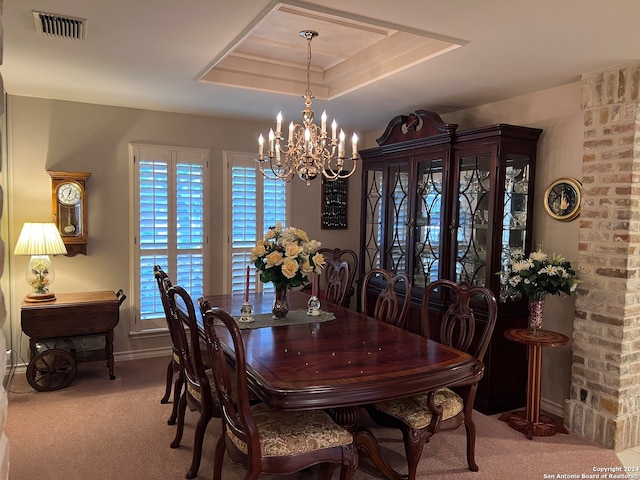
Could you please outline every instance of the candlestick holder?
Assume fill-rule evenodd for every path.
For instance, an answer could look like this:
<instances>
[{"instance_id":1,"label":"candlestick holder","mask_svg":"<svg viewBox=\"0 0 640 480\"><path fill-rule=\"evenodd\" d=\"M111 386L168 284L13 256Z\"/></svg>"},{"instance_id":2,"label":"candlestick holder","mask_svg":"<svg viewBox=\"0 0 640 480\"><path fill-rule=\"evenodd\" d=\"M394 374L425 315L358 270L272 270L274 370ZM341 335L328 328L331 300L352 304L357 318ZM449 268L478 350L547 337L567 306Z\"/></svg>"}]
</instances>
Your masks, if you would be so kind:
<instances>
[{"instance_id":1,"label":"candlestick holder","mask_svg":"<svg viewBox=\"0 0 640 480\"><path fill-rule=\"evenodd\" d=\"M254 321L255 320L253 316L253 307L251 303L247 301L245 301L241 307L240 311L241 315L239 321L245 323L249 323Z\"/></svg>"},{"instance_id":2,"label":"candlestick holder","mask_svg":"<svg viewBox=\"0 0 640 480\"><path fill-rule=\"evenodd\" d=\"M319 316L320 314L320 302L317 296L313 295L309 298L307 305L308 306L307 315L314 316Z\"/></svg>"}]
</instances>

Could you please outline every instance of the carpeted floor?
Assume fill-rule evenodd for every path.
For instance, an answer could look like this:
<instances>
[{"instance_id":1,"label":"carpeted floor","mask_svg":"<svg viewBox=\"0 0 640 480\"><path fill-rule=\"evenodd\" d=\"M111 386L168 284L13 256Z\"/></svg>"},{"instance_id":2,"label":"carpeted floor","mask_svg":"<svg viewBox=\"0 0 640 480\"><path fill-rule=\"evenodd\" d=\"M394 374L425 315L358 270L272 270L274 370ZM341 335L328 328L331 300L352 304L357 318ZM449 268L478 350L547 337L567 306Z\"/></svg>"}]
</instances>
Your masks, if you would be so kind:
<instances>
[{"instance_id":1,"label":"carpeted floor","mask_svg":"<svg viewBox=\"0 0 640 480\"><path fill-rule=\"evenodd\" d=\"M187 424L181 448L169 449L176 427L165 424L173 404L161 404L168 358L154 358L115 363L116 380L110 381L103 363L84 364L79 366L77 379L67 389L51 392L33 392L23 375L16 375L10 387L8 416L5 430L10 442L10 480L30 480L35 479L64 480L183 479L191 461L193 428L197 417L197 412L187 412ZM478 480L513 479L534 480L546 478L575 478L594 473L594 468L622 466L614 452L600 447L573 434L527 439L494 416L486 416L476 412L474 416L478 431L476 459L481 471L473 473L467 470L465 455L465 436L463 427L453 432L441 432L425 447L417 478L424 479L468 479ZM400 471L406 471L399 432L374 428L392 465ZM209 425L198 479L211 478L214 443L219 431L218 419L214 419ZM225 460L222 477L226 480L243 479L244 469ZM362 461L354 480L377 479L381 476ZM312 471L282 478L289 480L315 478ZM333 478L339 478L337 469Z\"/></svg>"}]
</instances>

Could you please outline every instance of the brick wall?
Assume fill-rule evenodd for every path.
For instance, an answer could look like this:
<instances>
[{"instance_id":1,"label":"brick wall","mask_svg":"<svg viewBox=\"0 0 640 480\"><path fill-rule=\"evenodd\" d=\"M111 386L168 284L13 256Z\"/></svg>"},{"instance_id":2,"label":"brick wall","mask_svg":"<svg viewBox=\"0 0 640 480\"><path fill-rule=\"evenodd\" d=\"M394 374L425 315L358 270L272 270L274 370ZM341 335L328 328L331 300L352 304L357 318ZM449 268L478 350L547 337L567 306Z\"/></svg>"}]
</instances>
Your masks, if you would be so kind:
<instances>
[{"instance_id":1,"label":"brick wall","mask_svg":"<svg viewBox=\"0 0 640 480\"><path fill-rule=\"evenodd\" d=\"M572 382L569 399L565 401L565 424L569 429L606 447L617 451L638 445L640 441L638 422L640 410L640 84L640 63L633 63L582 76L582 102L584 113L584 132L582 172L583 191L578 258L579 277L583 282L578 288L573 337Z\"/></svg>"}]
</instances>

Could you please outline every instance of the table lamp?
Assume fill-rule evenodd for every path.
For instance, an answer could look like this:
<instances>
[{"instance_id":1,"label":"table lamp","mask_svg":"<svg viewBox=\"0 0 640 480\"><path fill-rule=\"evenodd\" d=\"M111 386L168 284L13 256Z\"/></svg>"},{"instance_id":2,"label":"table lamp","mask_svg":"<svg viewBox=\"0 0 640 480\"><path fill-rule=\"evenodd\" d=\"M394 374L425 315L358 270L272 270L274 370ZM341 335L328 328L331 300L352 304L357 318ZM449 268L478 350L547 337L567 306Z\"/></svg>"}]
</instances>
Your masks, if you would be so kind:
<instances>
[{"instance_id":1,"label":"table lamp","mask_svg":"<svg viewBox=\"0 0 640 480\"><path fill-rule=\"evenodd\" d=\"M54 223L24 223L14 251L14 255L32 255L25 276L27 283L34 289L24 299L28 302L42 302L54 300L56 295L48 290L55 279L55 271L48 255L66 254L67 250Z\"/></svg>"}]
</instances>

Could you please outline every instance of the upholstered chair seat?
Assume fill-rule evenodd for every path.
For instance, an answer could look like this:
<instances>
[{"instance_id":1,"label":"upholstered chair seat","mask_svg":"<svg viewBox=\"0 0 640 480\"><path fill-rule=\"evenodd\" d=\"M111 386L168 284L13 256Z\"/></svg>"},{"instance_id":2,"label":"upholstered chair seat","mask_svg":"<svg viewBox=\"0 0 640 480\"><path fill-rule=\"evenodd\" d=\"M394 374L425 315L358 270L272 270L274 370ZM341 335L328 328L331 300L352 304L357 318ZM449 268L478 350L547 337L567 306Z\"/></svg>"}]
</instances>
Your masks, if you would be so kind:
<instances>
[{"instance_id":1,"label":"upholstered chair seat","mask_svg":"<svg viewBox=\"0 0 640 480\"><path fill-rule=\"evenodd\" d=\"M210 382L209 385L212 397L212 401L217 412L219 409L219 402L215 385L215 381L213 372L210 366L205 368L205 373ZM197 403L202 403L202 396L199 388L188 381L187 386L187 391L196 402ZM259 403L260 399L251 391L249 393L249 398L251 403ZM218 414L213 416L219 416Z\"/></svg>"},{"instance_id":2,"label":"upholstered chair seat","mask_svg":"<svg viewBox=\"0 0 640 480\"><path fill-rule=\"evenodd\" d=\"M215 405L218 405L217 392L215 388L213 373L210 367L205 369L205 373L209 380L209 386L212 396L212 400ZM202 399L201 388L197 386L190 382L187 382L187 389L189 393L197 403L201 403Z\"/></svg>"},{"instance_id":3,"label":"upholstered chair seat","mask_svg":"<svg viewBox=\"0 0 640 480\"><path fill-rule=\"evenodd\" d=\"M347 446L353 442L353 437L349 432L335 423L326 412L319 410L295 412L286 412L273 409L264 404L258 404L251 407L251 411L256 424L260 439L260 449L263 457L274 457L298 455L328 448ZM228 432L231 440L242 452L247 453L247 444L234 436L229 429Z\"/></svg>"},{"instance_id":4,"label":"upholstered chair seat","mask_svg":"<svg viewBox=\"0 0 640 480\"><path fill-rule=\"evenodd\" d=\"M372 406L378 411L398 419L413 429L422 429L428 427L432 421L433 415L430 409L428 395L426 394L415 395L415 396L400 398L376 403ZM442 408L442 421L452 418L464 411L464 401L461 396L448 388L442 388L435 391L433 400L436 405Z\"/></svg>"}]
</instances>

